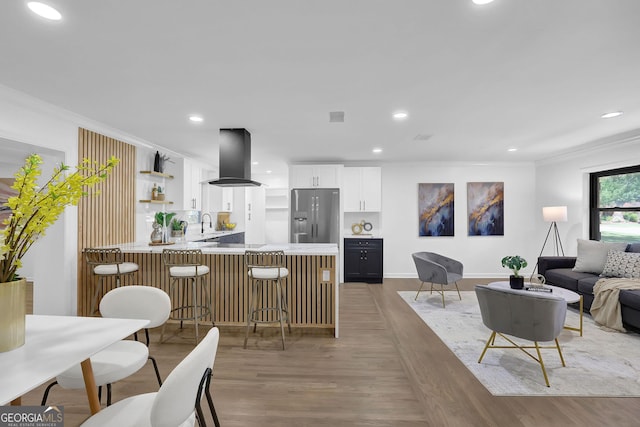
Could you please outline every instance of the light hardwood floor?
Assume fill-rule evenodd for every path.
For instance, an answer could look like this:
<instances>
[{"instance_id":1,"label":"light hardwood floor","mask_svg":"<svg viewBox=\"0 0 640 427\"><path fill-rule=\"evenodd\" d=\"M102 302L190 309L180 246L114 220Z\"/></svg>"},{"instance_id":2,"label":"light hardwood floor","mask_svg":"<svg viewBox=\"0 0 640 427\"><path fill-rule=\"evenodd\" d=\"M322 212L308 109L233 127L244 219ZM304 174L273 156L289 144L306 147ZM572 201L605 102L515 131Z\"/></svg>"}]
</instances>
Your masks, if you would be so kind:
<instances>
[{"instance_id":1,"label":"light hardwood floor","mask_svg":"<svg viewBox=\"0 0 640 427\"><path fill-rule=\"evenodd\" d=\"M260 329L249 341L248 349L243 349L244 328L221 326L221 340L215 363L212 390L219 418L223 426L566 426L636 426L640 424L640 398L507 397L493 397L437 337L397 295L397 290L417 290L417 279L386 279L383 285L351 284L341 285L340 306L341 335L338 340L321 330L295 330L287 339L287 351L280 350L279 329ZM65 405L65 427L77 426L89 415L84 391L54 388L48 403ZM194 347L179 335L169 343L151 345L151 353L157 358L163 377ZM158 387L149 364L128 379L114 385L114 401L133 394L155 391ZM24 404L40 405L43 386L23 398ZM474 284L491 281L465 279L460 289L472 290ZM160 333L154 332L152 336L156 343ZM193 331L187 330L183 335L190 338Z\"/></svg>"}]
</instances>

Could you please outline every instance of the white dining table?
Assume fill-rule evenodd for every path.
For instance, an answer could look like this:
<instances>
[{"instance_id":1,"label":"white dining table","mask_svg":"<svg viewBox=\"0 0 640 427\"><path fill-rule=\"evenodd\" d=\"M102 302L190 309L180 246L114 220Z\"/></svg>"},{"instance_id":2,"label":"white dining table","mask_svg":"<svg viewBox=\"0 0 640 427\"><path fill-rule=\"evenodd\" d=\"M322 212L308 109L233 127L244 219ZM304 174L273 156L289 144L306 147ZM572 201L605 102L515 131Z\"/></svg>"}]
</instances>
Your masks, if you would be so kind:
<instances>
[{"instance_id":1,"label":"white dining table","mask_svg":"<svg viewBox=\"0 0 640 427\"><path fill-rule=\"evenodd\" d=\"M99 412L100 406L90 361L90 357L103 349L143 328L148 324L148 320L66 316L26 315L26 326L25 343L22 347L6 352L0 353L0 404L20 404L21 396L50 380L73 366L81 364L90 408L92 414Z\"/></svg>"}]
</instances>

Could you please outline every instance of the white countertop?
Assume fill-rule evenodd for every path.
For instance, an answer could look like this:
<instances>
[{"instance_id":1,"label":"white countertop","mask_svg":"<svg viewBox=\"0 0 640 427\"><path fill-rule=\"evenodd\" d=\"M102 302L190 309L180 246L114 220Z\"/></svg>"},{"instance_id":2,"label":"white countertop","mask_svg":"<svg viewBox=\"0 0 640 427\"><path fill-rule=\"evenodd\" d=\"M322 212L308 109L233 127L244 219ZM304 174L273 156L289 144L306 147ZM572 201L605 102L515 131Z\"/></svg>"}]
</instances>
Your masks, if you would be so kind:
<instances>
[{"instance_id":1,"label":"white countertop","mask_svg":"<svg viewBox=\"0 0 640 427\"><path fill-rule=\"evenodd\" d=\"M298 244L291 243L279 244L242 244L210 242L202 242L188 241L186 242L176 242L175 244L167 245L150 246L148 242L133 242L107 246L105 247L114 248L119 248L125 253L160 253L165 249L201 249L203 254L244 254L246 250L250 250L271 251L280 250L284 251L285 255L339 255L337 244L322 244L318 243Z\"/></svg>"}]
</instances>

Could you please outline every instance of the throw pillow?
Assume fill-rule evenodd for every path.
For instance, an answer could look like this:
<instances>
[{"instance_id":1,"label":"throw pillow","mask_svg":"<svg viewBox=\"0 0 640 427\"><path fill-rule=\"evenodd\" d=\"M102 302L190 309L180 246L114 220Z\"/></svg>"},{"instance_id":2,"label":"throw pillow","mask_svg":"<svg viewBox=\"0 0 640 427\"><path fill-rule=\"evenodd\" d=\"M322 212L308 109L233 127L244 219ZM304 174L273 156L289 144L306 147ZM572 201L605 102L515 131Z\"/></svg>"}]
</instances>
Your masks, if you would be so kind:
<instances>
[{"instance_id":1,"label":"throw pillow","mask_svg":"<svg viewBox=\"0 0 640 427\"><path fill-rule=\"evenodd\" d=\"M630 243L627 248L626 251L629 252L640 253L640 243Z\"/></svg>"},{"instance_id":2,"label":"throw pillow","mask_svg":"<svg viewBox=\"0 0 640 427\"><path fill-rule=\"evenodd\" d=\"M577 258L573 271L578 272L601 274L605 264L609 250L625 251L628 243L612 243L589 240L577 239Z\"/></svg>"},{"instance_id":3,"label":"throw pillow","mask_svg":"<svg viewBox=\"0 0 640 427\"><path fill-rule=\"evenodd\" d=\"M640 253L633 253L610 250L601 275L603 277L634 278L640 278Z\"/></svg>"}]
</instances>

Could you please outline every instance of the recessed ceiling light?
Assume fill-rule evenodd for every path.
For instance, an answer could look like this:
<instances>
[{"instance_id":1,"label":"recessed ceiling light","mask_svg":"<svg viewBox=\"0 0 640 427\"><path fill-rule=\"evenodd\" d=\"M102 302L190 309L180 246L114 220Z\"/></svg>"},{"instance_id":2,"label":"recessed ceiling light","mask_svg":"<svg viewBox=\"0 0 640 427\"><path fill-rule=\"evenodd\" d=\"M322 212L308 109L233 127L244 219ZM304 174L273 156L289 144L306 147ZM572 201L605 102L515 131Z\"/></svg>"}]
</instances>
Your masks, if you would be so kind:
<instances>
[{"instance_id":1,"label":"recessed ceiling light","mask_svg":"<svg viewBox=\"0 0 640 427\"><path fill-rule=\"evenodd\" d=\"M393 118L397 120L402 120L407 118L408 117L408 113L403 111L399 111L394 113L393 114Z\"/></svg>"},{"instance_id":2,"label":"recessed ceiling light","mask_svg":"<svg viewBox=\"0 0 640 427\"><path fill-rule=\"evenodd\" d=\"M605 119L617 117L622 115L624 113L621 111L614 111L612 112L608 112L601 115L601 118Z\"/></svg>"},{"instance_id":3,"label":"recessed ceiling light","mask_svg":"<svg viewBox=\"0 0 640 427\"><path fill-rule=\"evenodd\" d=\"M42 17L46 19L53 20L60 20L62 16L57 10L50 6L46 4L39 2L28 2L27 5L31 11Z\"/></svg>"},{"instance_id":4,"label":"recessed ceiling light","mask_svg":"<svg viewBox=\"0 0 640 427\"><path fill-rule=\"evenodd\" d=\"M190 121L200 123L198 122L203 122L203 118L200 116L194 115L189 116L189 118Z\"/></svg>"},{"instance_id":5,"label":"recessed ceiling light","mask_svg":"<svg viewBox=\"0 0 640 427\"><path fill-rule=\"evenodd\" d=\"M266 172L267 174L271 174L272 172L272 170L267 170Z\"/></svg>"},{"instance_id":6,"label":"recessed ceiling light","mask_svg":"<svg viewBox=\"0 0 640 427\"><path fill-rule=\"evenodd\" d=\"M374 148L372 151L372 152L377 154L382 152L383 151L382 148Z\"/></svg>"},{"instance_id":7,"label":"recessed ceiling light","mask_svg":"<svg viewBox=\"0 0 640 427\"><path fill-rule=\"evenodd\" d=\"M506 151L511 152L515 152L519 149L515 148L510 148Z\"/></svg>"},{"instance_id":8,"label":"recessed ceiling light","mask_svg":"<svg viewBox=\"0 0 640 427\"><path fill-rule=\"evenodd\" d=\"M492 2L495 0L472 0L474 4L479 5L484 5Z\"/></svg>"},{"instance_id":9,"label":"recessed ceiling light","mask_svg":"<svg viewBox=\"0 0 640 427\"><path fill-rule=\"evenodd\" d=\"M252 165L257 165L260 163L258 161L254 161L253 160Z\"/></svg>"}]
</instances>

